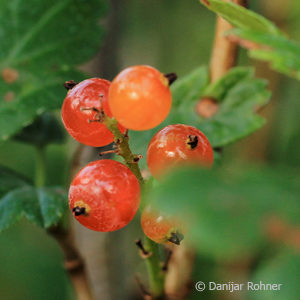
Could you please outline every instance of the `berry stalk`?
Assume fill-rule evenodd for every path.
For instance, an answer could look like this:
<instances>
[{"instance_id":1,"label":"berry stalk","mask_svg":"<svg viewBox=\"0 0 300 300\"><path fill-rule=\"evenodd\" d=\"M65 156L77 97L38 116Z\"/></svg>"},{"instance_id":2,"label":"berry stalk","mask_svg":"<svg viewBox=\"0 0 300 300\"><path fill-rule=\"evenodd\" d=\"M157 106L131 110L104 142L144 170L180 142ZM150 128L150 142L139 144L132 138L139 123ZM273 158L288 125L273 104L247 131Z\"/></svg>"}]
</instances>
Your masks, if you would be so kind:
<instances>
[{"instance_id":1,"label":"berry stalk","mask_svg":"<svg viewBox=\"0 0 300 300\"><path fill-rule=\"evenodd\" d=\"M235 66L237 58L238 50L238 44L235 42L229 40L225 35L225 33L233 28L231 24L222 18L218 16L217 21L215 32L215 37L212 52L210 64L210 72L211 82L214 82L226 74L228 70ZM225 2L233 2L239 5L246 6L246 0L222 0Z\"/></svg>"},{"instance_id":2,"label":"berry stalk","mask_svg":"<svg viewBox=\"0 0 300 300\"><path fill-rule=\"evenodd\" d=\"M103 122L109 130L113 133L114 137L114 141L118 149L118 154L123 157L124 160L129 169L132 171L137 178L140 184L141 185L145 183L138 165L138 157L131 152L128 141L128 135L121 133L117 125L117 121L113 118L109 118L106 114L103 117Z\"/></svg>"},{"instance_id":3,"label":"berry stalk","mask_svg":"<svg viewBox=\"0 0 300 300\"><path fill-rule=\"evenodd\" d=\"M144 237L144 247L145 251L149 253L148 255L143 257L147 266L150 287L152 299L163 299L164 293L165 275L162 270L159 252L159 248L157 244L145 236ZM117 122L114 118L110 118L104 114L102 121L106 126L114 135L114 141L117 147L118 154L123 157L124 160L129 169L132 171L137 178L141 186L145 183L141 173L138 163L138 156L133 154L130 148L128 141L128 134L122 134L117 126Z\"/></svg>"},{"instance_id":4,"label":"berry stalk","mask_svg":"<svg viewBox=\"0 0 300 300\"><path fill-rule=\"evenodd\" d=\"M147 237L145 235L144 240L144 246L145 250L149 252L149 257L144 259L147 267L152 298L155 299L163 299L164 291L165 279L165 275L162 269L161 263L159 257L160 257L159 253L159 249L158 245Z\"/></svg>"}]
</instances>

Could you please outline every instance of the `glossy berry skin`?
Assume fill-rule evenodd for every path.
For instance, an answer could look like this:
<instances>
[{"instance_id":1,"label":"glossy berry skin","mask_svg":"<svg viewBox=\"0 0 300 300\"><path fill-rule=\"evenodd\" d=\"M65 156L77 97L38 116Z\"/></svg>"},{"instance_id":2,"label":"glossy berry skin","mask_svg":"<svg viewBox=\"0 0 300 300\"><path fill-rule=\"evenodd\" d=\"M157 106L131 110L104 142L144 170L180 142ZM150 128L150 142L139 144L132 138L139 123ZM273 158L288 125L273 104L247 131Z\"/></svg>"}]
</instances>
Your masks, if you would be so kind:
<instances>
[{"instance_id":1,"label":"glossy berry skin","mask_svg":"<svg viewBox=\"0 0 300 300\"><path fill-rule=\"evenodd\" d=\"M153 176L158 178L171 167L186 164L196 164L200 166L211 167L213 163L213 150L207 138L201 131L194 127L177 123L176 125L170 125L165 127L155 134L149 144L147 152L147 162L149 169Z\"/></svg>"},{"instance_id":2,"label":"glossy berry skin","mask_svg":"<svg viewBox=\"0 0 300 300\"><path fill-rule=\"evenodd\" d=\"M148 205L144 210L141 216L141 223L142 229L145 235L150 239L157 243L164 244L169 243L174 233L178 233L179 223L174 220L175 219L165 217L161 215L161 214L154 210ZM175 244L180 244L180 239L179 241Z\"/></svg>"},{"instance_id":3,"label":"glossy berry skin","mask_svg":"<svg viewBox=\"0 0 300 300\"><path fill-rule=\"evenodd\" d=\"M95 119L97 115L97 111L89 110L82 110L82 108L94 108L101 110L101 106L100 95L103 95L102 102L104 112L110 117L112 117L112 115L107 102L108 100L108 93L110 85L110 82L106 80L98 78L93 78L82 81L69 90L63 104L61 113L64 126L71 136L79 142L86 145L97 147L105 146L113 142L113 134L107 129L105 125L99 122L88 122ZM125 129L123 127L119 127L123 133Z\"/></svg>"},{"instance_id":4,"label":"glossy berry skin","mask_svg":"<svg viewBox=\"0 0 300 300\"><path fill-rule=\"evenodd\" d=\"M140 65L127 68L120 73L116 77L112 82L109 92L109 100L108 100L110 108L117 121L125 127L132 130L147 130L153 128L163 122L170 110L172 101L172 97L169 86L169 81L164 75L154 68L147 66Z\"/></svg>"},{"instance_id":5,"label":"glossy berry skin","mask_svg":"<svg viewBox=\"0 0 300 300\"><path fill-rule=\"evenodd\" d=\"M72 183L69 190L69 206L75 218L84 226L92 230L104 232L114 231L124 227L133 219L138 209L140 201L140 188L139 183L134 174L124 165L119 162L112 160L99 160L90 163L78 172Z\"/></svg>"}]
</instances>

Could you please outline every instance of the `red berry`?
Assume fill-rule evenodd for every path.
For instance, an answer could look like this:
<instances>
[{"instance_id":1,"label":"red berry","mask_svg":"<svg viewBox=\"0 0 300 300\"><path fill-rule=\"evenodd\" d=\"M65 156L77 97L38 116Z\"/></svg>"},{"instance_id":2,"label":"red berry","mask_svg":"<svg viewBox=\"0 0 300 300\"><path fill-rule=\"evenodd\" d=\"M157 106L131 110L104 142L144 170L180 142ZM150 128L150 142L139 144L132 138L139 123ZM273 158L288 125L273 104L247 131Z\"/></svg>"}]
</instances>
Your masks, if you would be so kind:
<instances>
[{"instance_id":1,"label":"red berry","mask_svg":"<svg viewBox=\"0 0 300 300\"><path fill-rule=\"evenodd\" d=\"M179 244L183 238L183 236L178 229L180 226L179 222L171 218L168 218L163 216L155 210L148 205L144 210L141 216L141 224L144 234L150 239L156 242L162 244L171 242L172 243Z\"/></svg>"},{"instance_id":2,"label":"red berry","mask_svg":"<svg viewBox=\"0 0 300 300\"><path fill-rule=\"evenodd\" d=\"M209 167L213 165L213 150L207 138L201 131L194 127L181 124L174 125L170 125L165 127L154 135L148 147L147 154L147 162L149 169L153 176L158 177L168 169L179 164L196 164Z\"/></svg>"},{"instance_id":3,"label":"red berry","mask_svg":"<svg viewBox=\"0 0 300 300\"><path fill-rule=\"evenodd\" d=\"M134 174L124 165L119 162L112 160L99 160L90 163L81 170L74 179L70 187L69 194L69 205L76 219L84 226L92 230L104 232L117 230L127 225L134 217L138 209L140 201L140 188L139 183Z\"/></svg>"},{"instance_id":4,"label":"red berry","mask_svg":"<svg viewBox=\"0 0 300 300\"><path fill-rule=\"evenodd\" d=\"M139 65L127 68L120 73L112 82L109 92L109 105L113 114L119 123L128 129L137 130L148 130L160 124L167 116L170 110L172 101L172 96L170 91L168 79L161 73L152 67Z\"/></svg>"},{"instance_id":5,"label":"red berry","mask_svg":"<svg viewBox=\"0 0 300 300\"><path fill-rule=\"evenodd\" d=\"M99 122L90 122L90 120L95 120L98 111L102 110L100 96L101 94L104 113L105 112L110 118L112 115L107 102L108 100L108 91L110 86L110 82L106 80L98 78L92 78L83 81L76 85L71 89L69 90L62 107L62 118L65 128L74 139L83 144L96 147L104 146L112 143L114 138L112 133L107 129L105 125ZM88 108L94 108L97 110L85 110ZM124 132L125 129L119 126L120 130Z\"/></svg>"}]
</instances>

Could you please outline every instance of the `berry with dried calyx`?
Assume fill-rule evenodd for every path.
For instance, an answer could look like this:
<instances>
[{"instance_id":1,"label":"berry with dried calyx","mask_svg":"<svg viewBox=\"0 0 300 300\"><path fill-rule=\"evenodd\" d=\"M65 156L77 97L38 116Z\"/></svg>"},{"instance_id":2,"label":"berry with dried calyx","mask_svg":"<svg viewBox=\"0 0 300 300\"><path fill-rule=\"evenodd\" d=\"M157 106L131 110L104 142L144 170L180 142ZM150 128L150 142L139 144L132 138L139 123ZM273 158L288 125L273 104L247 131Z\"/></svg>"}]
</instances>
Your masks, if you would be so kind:
<instances>
[{"instance_id":1,"label":"berry with dried calyx","mask_svg":"<svg viewBox=\"0 0 300 300\"><path fill-rule=\"evenodd\" d=\"M71 136L79 142L86 145L97 147L105 146L113 142L114 138L112 133L108 129L101 121L101 114L104 112L107 116L112 117L112 114L107 103L108 99L108 91L110 86L110 82L106 80L98 78L92 78L83 81L77 84L73 81L69 81L65 83L65 87L69 90L63 104L61 113L64 126ZM119 128L123 133L126 129L119 125Z\"/></svg>"},{"instance_id":2,"label":"berry with dried calyx","mask_svg":"<svg viewBox=\"0 0 300 300\"><path fill-rule=\"evenodd\" d=\"M136 66L130 67L122 71L112 82L109 92L109 105L112 112L117 121L125 127L134 130L147 130L153 128L163 122L170 110L172 101L172 97L170 89L170 82L172 82L176 79L174 72L168 77L157 70L149 66L140 65Z\"/></svg>"},{"instance_id":3,"label":"berry with dried calyx","mask_svg":"<svg viewBox=\"0 0 300 300\"><path fill-rule=\"evenodd\" d=\"M69 206L75 218L84 226L92 230L104 232L117 230L127 225L134 217L138 209L140 201L140 189L139 182L129 168L119 162L112 160L99 160L90 163L82 169L78 173L73 180L69 190Z\"/></svg>"},{"instance_id":4,"label":"berry with dried calyx","mask_svg":"<svg viewBox=\"0 0 300 300\"><path fill-rule=\"evenodd\" d=\"M180 244L184 237L180 230L180 223L176 220L172 218L163 216L158 212L152 208L148 205L144 210L141 217L141 224L144 234L150 239L158 243L162 244L171 243L178 245Z\"/></svg>"},{"instance_id":5,"label":"berry with dried calyx","mask_svg":"<svg viewBox=\"0 0 300 300\"><path fill-rule=\"evenodd\" d=\"M207 138L201 131L194 127L181 124L167 126L155 134L149 144L147 152L147 162L149 169L153 176L158 177L165 172L171 167L184 164L195 164L206 167L211 167L213 163L213 150Z\"/></svg>"}]
</instances>

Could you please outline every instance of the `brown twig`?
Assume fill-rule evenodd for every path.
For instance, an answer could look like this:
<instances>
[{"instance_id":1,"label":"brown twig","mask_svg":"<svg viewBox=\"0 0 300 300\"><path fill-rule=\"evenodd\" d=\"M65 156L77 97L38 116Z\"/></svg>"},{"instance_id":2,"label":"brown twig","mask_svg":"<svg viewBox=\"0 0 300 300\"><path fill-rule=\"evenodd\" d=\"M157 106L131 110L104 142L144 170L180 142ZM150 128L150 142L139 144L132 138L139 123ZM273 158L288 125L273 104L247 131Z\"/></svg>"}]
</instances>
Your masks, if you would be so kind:
<instances>
[{"instance_id":1,"label":"brown twig","mask_svg":"<svg viewBox=\"0 0 300 300\"><path fill-rule=\"evenodd\" d=\"M112 149L114 150L109 150L100 152L99 155L99 156L103 156L109 154L118 154L119 152L119 150L117 149Z\"/></svg>"},{"instance_id":2,"label":"brown twig","mask_svg":"<svg viewBox=\"0 0 300 300\"><path fill-rule=\"evenodd\" d=\"M225 37L225 32L233 28L232 25L222 18L217 16L217 21L215 34L215 38L212 53L210 65L210 74L211 82L214 82L220 78L227 73L227 71L235 65L238 51L238 47L237 43ZM224 0L224 2L232 2L243 6L247 5L245 0Z\"/></svg>"},{"instance_id":3,"label":"brown twig","mask_svg":"<svg viewBox=\"0 0 300 300\"><path fill-rule=\"evenodd\" d=\"M179 247L175 246L171 249L173 250L172 255L169 260L167 265L168 271L166 275L166 285L165 287L167 296L168 296L167 300L182 300L186 299L188 295L191 290L190 288L191 276L194 264L195 253L190 249L186 247L184 243Z\"/></svg>"},{"instance_id":4,"label":"brown twig","mask_svg":"<svg viewBox=\"0 0 300 300\"><path fill-rule=\"evenodd\" d=\"M141 281L139 276L137 275L136 274L135 278L138 285L141 291L143 299L146 300L152 300L152 297L150 292L146 289L144 285Z\"/></svg>"},{"instance_id":5,"label":"brown twig","mask_svg":"<svg viewBox=\"0 0 300 300\"><path fill-rule=\"evenodd\" d=\"M74 286L76 292L77 300L91 300L93 299L87 276L85 269L84 263L77 249L74 244L73 236L70 230L66 230L60 226L55 227L51 228L47 232L53 237L54 237L60 246L64 254L64 264L65 268L69 275Z\"/></svg>"}]
</instances>

